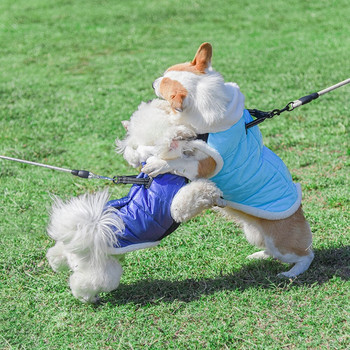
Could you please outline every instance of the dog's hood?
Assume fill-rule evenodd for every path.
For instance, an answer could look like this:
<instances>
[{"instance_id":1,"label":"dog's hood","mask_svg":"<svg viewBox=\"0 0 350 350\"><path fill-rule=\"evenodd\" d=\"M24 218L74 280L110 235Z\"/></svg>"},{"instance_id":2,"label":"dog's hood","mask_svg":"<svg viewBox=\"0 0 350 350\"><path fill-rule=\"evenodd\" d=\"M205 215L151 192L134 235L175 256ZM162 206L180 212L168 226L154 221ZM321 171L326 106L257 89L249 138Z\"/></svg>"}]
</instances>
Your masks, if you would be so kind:
<instances>
[{"instance_id":1,"label":"dog's hood","mask_svg":"<svg viewBox=\"0 0 350 350\"><path fill-rule=\"evenodd\" d=\"M223 78L218 72L210 71L202 75L196 75L192 73L184 71L175 71L171 70L166 72L163 77L157 79L154 83L155 92L160 97L165 99L171 104L175 98L180 99L181 103L177 100L178 108L173 107L180 113L174 114L178 124L190 124L195 130L199 134L224 131L228 129L238 122L243 115L245 99L237 84L232 82L225 83ZM173 83L178 83L182 89L178 90ZM162 84L167 78L166 83Z\"/></svg>"},{"instance_id":2,"label":"dog's hood","mask_svg":"<svg viewBox=\"0 0 350 350\"><path fill-rule=\"evenodd\" d=\"M230 128L240 120L243 114L245 98L239 87L236 83L229 82L221 85L220 90L215 92L220 95L221 101L213 103L214 102L209 100L202 104L207 108L204 113L202 109L202 116L196 114L191 111L187 113L186 109L181 113L178 114L180 122L188 123L195 129L198 134L222 132ZM205 92L202 93L205 97Z\"/></svg>"},{"instance_id":3,"label":"dog's hood","mask_svg":"<svg viewBox=\"0 0 350 350\"><path fill-rule=\"evenodd\" d=\"M225 88L227 92L227 95L231 97L231 99L227 106L226 112L224 116L221 120L216 121L214 126L213 126L216 130L212 132L218 132L223 131L228 129L239 121L243 115L245 98L239 87L236 83L228 82L230 83L225 83Z\"/></svg>"}]
</instances>

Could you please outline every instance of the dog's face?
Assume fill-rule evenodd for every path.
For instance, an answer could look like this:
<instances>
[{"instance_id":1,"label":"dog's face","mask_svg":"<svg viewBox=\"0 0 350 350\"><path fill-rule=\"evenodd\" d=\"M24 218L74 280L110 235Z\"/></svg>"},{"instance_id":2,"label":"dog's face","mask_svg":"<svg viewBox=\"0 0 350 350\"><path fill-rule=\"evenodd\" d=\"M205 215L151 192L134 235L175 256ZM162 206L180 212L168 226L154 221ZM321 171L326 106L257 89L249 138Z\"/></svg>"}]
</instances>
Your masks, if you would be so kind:
<instances>
[{"instance_id":1,"label":"dog's face","mask_svg":"<svg viewBox=\"0 0 350 350\"><path fill-rule=\"evenodd\" d=\"M154 81L153 87L157 96L168 101L173 110L177 112L182 123L192 125L198 133L209 132L210 127L219 119L223 117L227 105L229 101L222 76L213 70L211 65L212 51L212 46L208 43L203 43L196 52L194 59L190 62L173 65L165 71L164 75Z\"/></svg>"},{"instance_id":2,"label":"dog's face","mask_svg":"<svg viewBox=\"0 0 350 350\"><path fill-rule=\"evenodd\" d=\"M163 76L155 80L153 84L153 87L157 96L166 99L175 110L181 112L183 111L183 106L185 98L189 95L189 91L185 88L186 82L194 84L196 80L199 80L199 77L207 73L211 67L212 48L209 43L204 43L199 48L193 60L189 62L174 65L167 69Z\"/></svg>"},{"instance_id":3,"label":"dog's face","mask_svg":"<svg viewBox=\"0 0 350 350\"><path fill-rule=\"evenodd\" d=\"M176 124L173 111L166 100L155 99L146 103L142 102L129 120L121 121L127 132L125 139L116 139L117 152L123 154L124 159L135 168L152 156L157 156L163 159L167 160L179 158L188 150L187 141L192 140L196 138L196 132L190 127Z\"/></svg>"}]
</instances>

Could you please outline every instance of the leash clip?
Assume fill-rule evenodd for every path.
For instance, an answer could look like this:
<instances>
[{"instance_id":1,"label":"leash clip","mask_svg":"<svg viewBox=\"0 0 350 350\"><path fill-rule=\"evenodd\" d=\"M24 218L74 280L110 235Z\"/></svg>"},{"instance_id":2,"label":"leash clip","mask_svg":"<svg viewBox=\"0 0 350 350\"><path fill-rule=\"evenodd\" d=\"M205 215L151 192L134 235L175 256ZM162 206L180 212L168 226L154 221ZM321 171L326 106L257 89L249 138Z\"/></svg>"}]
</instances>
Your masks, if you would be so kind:
<instances>
[{"instance_id":1,"label":"leash clip","mask_svg":"<svg viewBox=\"0 0 350 350\"><path fill-rule=\"evenodd\" d=\"M113 183L118 184L130 184L135 185L133 184L140 185L144 185L146 189L149 189L153 181L153 179L152 177L142 178L137 178L137 176L135 175L131 175L129 176L114 176L113 179Z\"/></svg>"},{"instance_id":2,"label":"leash clip","mask_svg":"<svg viewBox=\"0 0 350 350\"><path fill-rule=\"evenodd\" d=\"M256 119L246 124L245 129L246 127L246 133L249 128L250 128L261 123L266 119L270 119L277 115L279 115L284 112L286 111L290 112L291 111L295 108L293 104L293 102L289 102L283 109L275 109L269 112L265 112L260 110L254 109L248 109L248 111L252 116L256 118Z\"/></svg>"}]
</instances>

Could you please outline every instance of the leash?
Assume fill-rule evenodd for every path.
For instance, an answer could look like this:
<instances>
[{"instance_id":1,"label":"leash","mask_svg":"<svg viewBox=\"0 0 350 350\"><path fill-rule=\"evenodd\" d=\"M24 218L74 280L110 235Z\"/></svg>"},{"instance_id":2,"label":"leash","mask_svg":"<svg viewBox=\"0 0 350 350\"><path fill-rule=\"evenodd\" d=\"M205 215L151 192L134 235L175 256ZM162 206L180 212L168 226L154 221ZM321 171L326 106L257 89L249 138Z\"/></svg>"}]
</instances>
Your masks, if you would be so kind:
<instances>
[{"instance_id":1,"label":"leash","mask_svg":"<svg viewBox=\"0 0 350 350\"><path fill-rule=\"evenodd\" d=\"M309 95L304 96L298 99L288 103L284 108L280 109L275 109L269 112L265 112L260 110L254 109L248 109L249 113L257 119L254 120L246 124L246 130L252 127L261 123L267 119L273 118L274 116L279 115L287 110L289 112L302 105L304 105L314 100L323 95L340 87L350 83L350 78L345 80L327 88L318 92L315 92Z\"/></svg>"},{"instance_id":2,"label":"leash","mask_svg":"<svg viewBox=\"0 0 350 350\"><path fill-rule=\"evenodd\" d=\"M66 172L78 177L88 179L98 179L111 181L115 184L131 184L144 185L147 190L150 186L153 180L151 177L143 178L137 178L137 175L123 176L114 176L113 178L99 175L97 175L89 171L85 170L68 169L54 166L35 162L14 158L0 155L0 158L6 160L18 162L31 165L42 167L62 172Z\"/></svg>"},{"instance_id":3,"label":"leash","mask_svg":"<svg viewBox=\"0 0 350 350\"><path fill-rule=\"evenodd\" d=\"M145 178L137 178L137 175L108 177L95 174L89 171L85 170L68 169L45 164L24 160L0 155L0 159L8 160L41 167L63 172L67 172L75 176L88 179L98 179L111 181L116 184L134 184L143 185L147 188L149 188L153 180L151 177ZM350 83L350 78L325 89L302 97L289 103L283 109L277 109L267 112L255 109L248 109L249 113L257 119L253 120L245 125L246 131L250 128L259 124L268 119L287 111L289 112L302 105L304 105L333 90Z\"/></svg>"}]
</instances>

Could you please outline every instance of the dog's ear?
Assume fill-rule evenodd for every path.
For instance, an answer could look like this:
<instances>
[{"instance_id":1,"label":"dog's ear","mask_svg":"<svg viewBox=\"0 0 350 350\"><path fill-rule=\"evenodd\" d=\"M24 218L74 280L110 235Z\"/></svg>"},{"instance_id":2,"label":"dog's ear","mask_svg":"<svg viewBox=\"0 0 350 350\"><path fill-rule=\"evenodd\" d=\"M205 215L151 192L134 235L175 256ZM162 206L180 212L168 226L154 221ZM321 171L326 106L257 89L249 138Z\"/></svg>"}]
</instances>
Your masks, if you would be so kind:
<instances>
[{"instance_id":1,"label":"dog's ear","mask_svg":"<svg viewBox=\"0 0 350 350\"><path fill-rule=\"evenodd\" d=\"M167 77L163 78L160 84L159 90L164 99L168 101L173 109L179 112L182 112L183 108L183 102L185 98L187 95L187 91L181 83L175 80L173 80Z\"/></svg>"},{"instance_id":2,"label":"dog's ear","mask_svg":"<svg viewBox=\"0 0 350 350\"><path fill-rule=\"evenodd\" d=\"M211 65L212 51L212 47L210 43L204 43L202 44L201 44L197 51L197 52L191 64L195 66L198 71L202 73L205 73L205 69L206 69Z\"/></svg>"}]
</instances>

